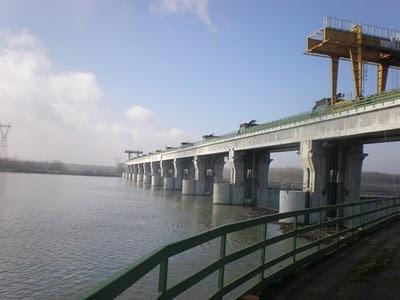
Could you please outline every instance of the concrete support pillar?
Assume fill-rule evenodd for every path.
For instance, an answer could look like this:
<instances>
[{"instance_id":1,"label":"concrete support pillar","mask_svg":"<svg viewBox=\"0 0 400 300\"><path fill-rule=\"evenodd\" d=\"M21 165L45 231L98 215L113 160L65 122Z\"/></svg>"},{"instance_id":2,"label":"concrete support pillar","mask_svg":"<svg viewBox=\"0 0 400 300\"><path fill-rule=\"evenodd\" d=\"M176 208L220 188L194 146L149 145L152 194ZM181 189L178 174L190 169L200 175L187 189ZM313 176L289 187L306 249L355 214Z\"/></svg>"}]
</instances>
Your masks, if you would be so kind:
<instances>
[{"instance_id":1,"label":"concrete support pillar","mask_svg":"<svg viewBox=\"0 0 400 300\"><path fill-rule=\"evenodd\" d=\"M328 177L327 162L327 145L324 146L322 141L310 141L301 141L300 148L300 156L303 167L303 191L307 193L307 207L318 207L327 205L327 181Z\"/></svg>"},{"instance_id":2,"label":"concrete support pillar","mask_svg":"<svg viewBox=\"0 0 400 300\"><path fill-rule=\"evenodd\" d=\"M363 152L363 144L353 143L348 147L344 159L345 159L344 182L344 199L345 203L358 202L362 200L360 198L361 194L361 187L362 167L363 161L368 154ZM354 206L353 208L348 210L344 212L346 215L352 213L356 214L360 212L371 208L363 206ZM361 223L361 218L358 218L353 220L352 226L356 226Z\"/></svg>"},{"instance_id":3,"label":"concrete support pillar","mask_svg":"<svg viewBox=\"0 0 400 300\"><path fill-rule=\"evenodd\" d=\"M243 154L239 152L231 150L229 151L229 155L230 177L230 182L231 184L235 184L242 185L244 181L244 165Z\"/></svg>"},{"instance_id":4,"label":"concrete support pillar","mask_svg":"<svg viewBox=\"0 0 400 300\"><path fill-rule=\"evenodd\" d=\"M302 160L304 173L303 178L303 190L306 194L305 207L314 207L360 201L362 163L367 154L363 153L363 146L358 140L339 140L337 141L305 141L300 144L300 155ZM336 211L328 212L328 217L336 217ZM316 222L316 216L310 217L310 222ZM345 211L340 211L341 216L345 214Z\"/></svg>"},{"instance_id":5,"label":"concrete support pillar","mask_svg":"<svg viewBox=\"0 0 400 300\"><path fill-rule=\"evenodd\" d=\"M130 165L129 168L128 179L131 180L132 180L133 176L133 165Z\"/></svg>"},{"instance_id":6,"label":"concrete support pillar","mask_svg":"<svg viewBox=\"0 0 400 300\"><path fill-rule=\"evenodd\" d=\"M144 163L143 166L144 170L143 177L143 185L147 185L151 184L151 170L150 163Z\"/></svg>"},{"instance_id":7,"label":"concrete support pillar","mask_svg":"<svg viewBox=\"0 0 400 300\"><path fill-rule=\"evenodd\" d=\"M164 177L164 184L163 186L165 190L172 190L175 188L174 181L175 183L175 178L173 177Z\"/></svg>"},{"instance_id":8,"label":"concrete support pillar","mask_svg":"<svg viewBox=\"0 0 400 300\"><path fill-rule=\"evenodd\" d=\"M344 201L347 203L360 201L361 187L362 166L364 158L369 154L363 153L363 144L358 144L352 143L346 152L345 158L345 162L344 179L345 179L344 186Z\"/></svg>"},{"instance_id":9,"label":"concrete support pillar","mask_svg":"<svg viewBox=\"0 0 400 300\"><path fill-rule=\"evenodd\" d=\"M174 185L174 189L179 190L183 189L182 188L183 172L183 161L184 160L175 158L173 162L174 170L174 178L175 176Z\"/></svg>"},{"instance_id":10,"label":"concrete support pillar","mask_svg":"<svg viewBox=\"0 0 400 300\"><path fill-rule=\"evenodd\" d=\"M135 165L130 166L132 167L132 176L131 178L133 182L136 182L137 180L138 171L138 167L139 166Z\"/></svg>"},{"instance_id":11,"label":"concrete support pillar","mask_svg":"<svg viewBox=\"0 0 400 300\"><path fill-rule=\"evenodd\" d=\"M182 182L182 195L194 195L195 193L196 181L193 179L183 179Z\"/></svg>"},{"instance_id":12,"label":"concrete support pillar","mask_svg":"<svg viewBox=\"0 0 400 300\"><path fill-rule=\"evenodd\" d=\"M256 193L257 203L258 206L267 207L272 207L269 205L270 195L268 185L268 180L270 164L273 161L270 157L270 153L260 153L256 158L256 163L257 169L256 169L257 189Z\"/></svg>"},{"instance_id":13,"label":"concrete support pillar","mask_svg":"<svg viewBox=\"0 0 400 300\"><path fill-rule=\"evenodd\" d=\"M214 173L215 175L213 187L213 204L219 204L244 205L244 196L245 170L244 153L235 151L233 149L229 151L228 158L228 164L230 171L230 179L229 183L223 182L224 157L218 158L214 166Z\"/></svg>"},{"instance_id":14,"label":"concrete support pillar","mask_svg":"<svg viewBox=\"0 0 400 300\"><path fill-rule=\"evenodd\" d=\"M193 159L193 163L195 172L195 182L196 180L195 187L195 195L204 195L205 191L206 170L206 162L204 157L195 156Z\"/></svg>"},{"instance_id":15,"label":"concrete support pillar","mask_svg":"<svg viewBox=\"0 0 400 300\"><path fill-rule=\"evenodd\" d=\"M213 160L213 179L214 183L218 183L223 181L223 172L225 164L225 157L223 156L219 156Z\"/></svg>"},{"instance_id":16,"label":"concrete support pillar","mask_svg":"<svg viewBox=\"0 0 400 300\"><path fill-rule=\"evenodd\" d=\"M173 161L171 160L165 160L161 161L161 176L164 189L168 189L169 190L174 189L174 174Z\"/></svg>"},{"instance_id":17,"label":"concrete support pillar","mask_svg":"<svg viewBox=\"0 0 400 300\"><path fill-rule=\"evenodd\" d=\"M238 152L230 149L229 154L229 160L231 179L230 177L231 189L231 204L238 205L244 205L244 166L243 153Z\"/></svg>"},{"instance_id":18,"label":"concrete support pillar","mask_svg":"<svg viewBox=\"0 0 400 300\"><path fill-rule=\"evenodd\" d=\"M195 156L191 162L186 161L185 167L188 171L188 174L183 177L185 177L182 181L182 194L193 195L204 195L205 191L206 167L206 161L204 157Z\"/></svg>"},{"instance_id":19,"label":"concrete support pillar","mask_svg":"<svg viewBox=\"0 0 400 300\"><path fill-rule=\"evenodd\" d=\"M137 167L138 165L138 170L137 181L135 182L140 183L142 183L143 182L144 168L143 164L138 164Z\"/></svg>"},{"instance_id":20,"label":"concrete support pillar","mask_svg":"<svg viewBox=\"0 0 400 300\"><path fill-rule=\"evenodd\" d=\"M158 161L153 161L155 162L151 162L150 166L151 170L151 186L155 187L162 186L161 175L160 176L161 169L160 162Z\"/></svg>"},{"instance_id":21,"label":"concrete support pillar","mask_svg":"<svg viewBox=\"0 0 400 300\"><path fill-rule=\"evenodd\" d=\"M129 181L131 174L131 166L129 165L127 165L126 172L126 179L128 179Z\"/></svg>"},{"instance_id":22,"label":"concrete support pillar","mask_svg":"<svg viewBox=\"0 0 400 300\"><path fill-rule=\"evenodd\" d=\"M215 182L213 186L213 204L231 204L231 185L230 183L220 182Z\"/></svg>"}]
</instances>

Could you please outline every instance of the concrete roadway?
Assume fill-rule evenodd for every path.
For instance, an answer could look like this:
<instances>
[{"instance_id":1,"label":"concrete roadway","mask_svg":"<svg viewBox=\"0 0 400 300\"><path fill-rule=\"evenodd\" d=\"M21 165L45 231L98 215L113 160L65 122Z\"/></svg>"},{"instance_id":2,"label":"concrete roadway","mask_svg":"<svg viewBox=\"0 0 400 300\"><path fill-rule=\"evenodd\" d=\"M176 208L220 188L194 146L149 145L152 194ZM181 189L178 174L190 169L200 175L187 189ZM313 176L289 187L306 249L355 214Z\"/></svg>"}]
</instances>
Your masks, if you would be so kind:
<instances>
[{"instance_id":1,"label":"concrete roadway","mask_svg":"<svg viewBox=\"0 0 400 300\"><path fill-rule=\"evenodd\" d=\"M353 243L332 254L326 258L304 268L286 278L262 292L259 299L330 299L400 299L400 220L397 220Z\"/></svg>"}]
</instances>

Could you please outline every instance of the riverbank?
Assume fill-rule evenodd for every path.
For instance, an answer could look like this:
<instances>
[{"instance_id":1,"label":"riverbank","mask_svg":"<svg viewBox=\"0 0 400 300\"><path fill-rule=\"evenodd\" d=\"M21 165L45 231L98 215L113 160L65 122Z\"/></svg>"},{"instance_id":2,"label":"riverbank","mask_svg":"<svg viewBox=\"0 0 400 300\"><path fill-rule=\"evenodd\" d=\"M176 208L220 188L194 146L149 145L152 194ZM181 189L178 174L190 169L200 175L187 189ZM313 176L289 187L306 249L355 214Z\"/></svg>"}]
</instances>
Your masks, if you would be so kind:
<instances>
[{"instance_id":1,"label":"riverbank","mask_svg":"<svg viewBox=\"0 0 400 300\"><path fill-rule=\"evenodd\" d=\"M0 170L1 173L12 173L33 174L41 174L56 175L60 175L81 176L89 176L110 177L121 177L121 175L119 174L100 173L98 172L75 172L71 171L61 172L41 171L37 171L17 170L12 170L2 169L4 170Z\"/></svg>"},{"instance_id":2,"label":"riverbank","mask_svg":"<svg viewBox=\"0 0 400 300\"><path fill-rule=\"evenodd\" d=\"M122 167L111 166L93 165L78 164L64 163L60 161L34 161L14 159L0 159L0 172L16 173L39 174L66 175L96 176L114 177L118 177L122 175Z\"/></svg>"}]
</instances>

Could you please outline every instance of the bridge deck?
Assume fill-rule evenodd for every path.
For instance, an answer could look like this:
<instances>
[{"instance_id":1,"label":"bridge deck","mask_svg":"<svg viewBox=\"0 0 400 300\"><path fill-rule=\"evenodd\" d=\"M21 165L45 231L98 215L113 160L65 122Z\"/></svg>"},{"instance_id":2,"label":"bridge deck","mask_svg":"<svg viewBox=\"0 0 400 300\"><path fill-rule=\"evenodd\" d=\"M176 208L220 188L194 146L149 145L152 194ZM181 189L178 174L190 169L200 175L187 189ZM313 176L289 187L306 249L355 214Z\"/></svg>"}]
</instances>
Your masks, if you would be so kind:
<instances>
[{"instance_id":1,"label":"bridge deck","mask_svg":"<svg viewBox=\"0 0 400 300\"><path fill-rule=\"evenodd\" d=\"M400 90L393 90L380 95L368 96L362 101L354 101L350 104L342 107L333 107L317 112L307 112L270 122L254 126L241 130L214 137L187 145L132 159L128 163L139 163L202 155L226 152L231 148L242 150L266 147L279 150L286 149L296 150L301 140L322 139L360 135L370 135L371 133L384 131L389 133L394 128L398 129L397 110L400 106ZM380 111L384 109L393 111L391 115ZM367 138L376 138L376 136L370 136Z\"/></svg>"}]
</instances>

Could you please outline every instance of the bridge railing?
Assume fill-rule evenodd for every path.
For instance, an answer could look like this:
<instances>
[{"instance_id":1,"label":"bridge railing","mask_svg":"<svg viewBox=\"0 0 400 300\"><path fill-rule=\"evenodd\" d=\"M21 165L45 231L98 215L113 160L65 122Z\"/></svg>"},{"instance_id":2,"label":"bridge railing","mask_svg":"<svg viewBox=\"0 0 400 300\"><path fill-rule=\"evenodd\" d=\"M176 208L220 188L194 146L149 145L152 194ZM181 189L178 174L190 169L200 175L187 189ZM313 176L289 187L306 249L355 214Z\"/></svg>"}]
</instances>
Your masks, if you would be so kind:
<instances>
[{"instance_id":1,"label":"bridge railing","mask_svg":"<svg viewBox=\"0 0 400 300\"><path fill-rule=\"evenodd\" d=\"M205 295L201 298L221 299L230 292L242 288L240 294L253 290L259 289L279 279L291 271L335 250L342 244L352 239L367 230L400 215L400 197L382 199L375 199L358 202L314 208L264 216L218 227L205 232L177 242L166 245L141 261L114 275L111 279L88 292L82 299L111 299L116 297L154 269L158 268L159 272L158 282L154 282L155 288L158 288L158 299L171 299L183 293L205 279L210 278L213 273L218 272L216 290L211 290L211 295ZM193 270L193 274L176 284L171 284L169 279L169 262L172 258L193 248L214 240L219 240L219 257L213 262L200 270ZM261 240L240 249L227 253L227 245L230 235L248 229L261 228ZM227 268L230 264L255 253L259 253L260 257L258 266L254 268L242 269L239 277L230 281L226 280ZM279 252L277 257L267 258L267 254L272 247L284 241L289 241L292 245L286 253ZM268 229L271 224L279 222L288 222L292 224L284 226L279 235L269 236ZM242 287L251 282L251 287Z\"/></svg>"}]
</instances>

